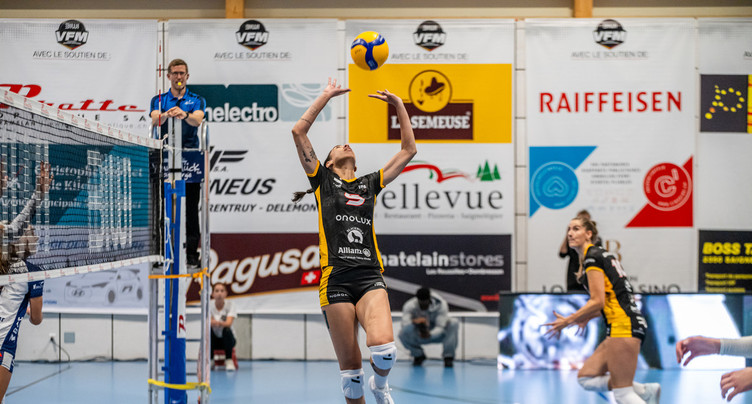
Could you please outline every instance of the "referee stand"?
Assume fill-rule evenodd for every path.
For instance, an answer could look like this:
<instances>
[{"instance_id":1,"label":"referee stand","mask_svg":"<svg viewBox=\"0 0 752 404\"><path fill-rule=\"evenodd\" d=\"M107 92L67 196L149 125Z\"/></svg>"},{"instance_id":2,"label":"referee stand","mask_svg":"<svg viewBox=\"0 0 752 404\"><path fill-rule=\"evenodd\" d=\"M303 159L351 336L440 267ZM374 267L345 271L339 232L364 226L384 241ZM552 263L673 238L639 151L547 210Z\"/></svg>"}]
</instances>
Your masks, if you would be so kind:
<instances>
[{"instance_id":1,"label":"referee stand","mask_svg":"<svg viewBox=\"0 0 752 404\"><path fill-rule=\"evenodd\" d=\"M173 117L167 120L168 134L162 138L159 126L150 128L150 132L155 138L163 140L162 159L155 167L165 169L163 212L163 225L164 259L163 265L153 267L149 276L149 352L148 357L149 379L149 404L157 404L159 400L159 391L164 389L164 404L187 404L187 390L198 390L200 404L209 403L210 387L210 313L209 306L211 287L208 276L208 267L210 246L209 227L209 153L208 128L205 122L199 127L200 149L182 149L182 124ZM184 246L185 234L185 181L202 182L201 237L201 259L199 268L190 270L186 264L186 254ZM197 277L201 283L200 302L201 314L200 335L191 339L187 338L186 325L186 295L190 282ZM186 370L186 342L200 342L196 374ZM184 160L203 169L198 172L183 173ZM159 342L164 342L164 356L159 358ZM197 375L198 382L187 382L187 375ZM160 323L160 315L164 316ZM161 360L164 366L159 366Z\"/></svg>"}]
</instances>

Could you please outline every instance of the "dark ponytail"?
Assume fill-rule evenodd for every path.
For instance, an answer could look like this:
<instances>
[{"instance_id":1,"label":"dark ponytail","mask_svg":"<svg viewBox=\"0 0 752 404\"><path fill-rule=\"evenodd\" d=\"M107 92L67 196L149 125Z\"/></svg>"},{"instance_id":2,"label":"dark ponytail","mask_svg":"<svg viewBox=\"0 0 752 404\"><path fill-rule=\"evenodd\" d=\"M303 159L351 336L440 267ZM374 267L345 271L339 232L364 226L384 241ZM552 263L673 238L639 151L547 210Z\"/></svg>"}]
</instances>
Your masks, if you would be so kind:
<instances>
[{"instance_id":1,"label":"dark ponytail","mask_svg":"<svg viewBox=\"0 0 752 404\"><path fill-rule=\"evenodd\" d=\"M292 202L295 203L299 202L306 194L313 193L314 189L312 188L307 189L309 190L295 192L293 193ZM328 154L323 164L324 167L326 167L326 164L331 160L332 149Z\"/></svg>"},{"instance_id":2,"label":"dark ponytail","mask_svg":"<svg viewBox=\"0 0 752 404\"><path fill-rule=\"evenodd\" d=\"M293 193L292 202L295 203L299 202L306 194L313 193L315 189L311 188L307 189L309 190L303 191L298 191Z\"/></svg>"}]
</instances>

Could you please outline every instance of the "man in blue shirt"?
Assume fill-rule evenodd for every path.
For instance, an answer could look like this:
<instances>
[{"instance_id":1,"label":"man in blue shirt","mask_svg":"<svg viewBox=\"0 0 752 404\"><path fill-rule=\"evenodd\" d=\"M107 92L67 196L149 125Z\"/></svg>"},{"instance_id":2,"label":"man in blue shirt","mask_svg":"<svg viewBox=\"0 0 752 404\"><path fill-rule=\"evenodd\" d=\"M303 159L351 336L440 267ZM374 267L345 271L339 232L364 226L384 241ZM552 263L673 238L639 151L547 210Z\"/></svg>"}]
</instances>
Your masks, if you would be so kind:
<instances>
[{"instance_id":1,"label":"man in blue shirt","mask_svg":"<svg viewBox=\"0 0 752 404\"><path fill-rule=\"evenodd\" d=\"M204 118L204 111L206 107L206 102L204 98L188 90L186 84L189 77L187 63L181 59L174 59L169 64L167 70L167 77L170 82L170 90L151 99L151 117L153 126L161 126L161 135L166 134L168 129L167 119L172 118L182 122L182 148L187 149L197 149L201 146L197 130ZM195 267L199 265L199 255L197 251L199 245L200 235L198 207L201 198L200 193L201 186L200 182L186 182L186 253L187 265Z\"/></svg>"}]
</instances>

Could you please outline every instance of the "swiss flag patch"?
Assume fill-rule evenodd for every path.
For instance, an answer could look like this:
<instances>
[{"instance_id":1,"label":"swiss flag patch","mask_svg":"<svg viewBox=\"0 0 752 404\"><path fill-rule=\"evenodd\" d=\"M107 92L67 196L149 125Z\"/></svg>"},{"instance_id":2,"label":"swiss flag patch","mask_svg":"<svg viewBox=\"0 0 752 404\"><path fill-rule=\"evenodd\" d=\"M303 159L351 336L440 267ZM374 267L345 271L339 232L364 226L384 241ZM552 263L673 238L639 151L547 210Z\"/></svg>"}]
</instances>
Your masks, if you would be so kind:
<instances>
[{"instance_id":1,"label":"swiss flag patch","mask_svg":"<svg viewBox=\"0 0 752 404\"><path fill-rule=\"evenodd\" d=\"M321 270L310 270L312 271L307 271L302 274L301 279L301 285L309 285L318 284L320 280L321 274Z\"/></svg>"}]
</instances>

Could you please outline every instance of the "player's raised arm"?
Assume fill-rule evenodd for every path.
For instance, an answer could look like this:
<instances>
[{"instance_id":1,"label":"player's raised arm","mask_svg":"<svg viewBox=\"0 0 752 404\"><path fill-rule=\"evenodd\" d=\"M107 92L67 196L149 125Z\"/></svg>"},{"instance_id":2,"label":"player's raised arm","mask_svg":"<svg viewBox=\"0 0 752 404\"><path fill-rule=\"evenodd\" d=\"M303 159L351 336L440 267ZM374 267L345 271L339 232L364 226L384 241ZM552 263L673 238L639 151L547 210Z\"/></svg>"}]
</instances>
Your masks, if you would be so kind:
<instances>
[{"instance_id":1,"label":"player's raised arm","mask_svg":"<svg viewBox=\"0 0 752 404\"><path fill-rule=\"evenodd\" d=\"M343 88L337 85L336 79L329 78L328 84L323 91L296 123L292 130L293 137L300 161L306 173L310 174L314 172L318 164L318 159L308 138L307 134L316 118L331 98L350 92L350 88Z\"/></svg>"},{"instance_id":2,"label":"player's raised arm","mask_svg":"<svg viewBox=\"0 0 752 404\"><path fill-rule=\"evenodd\" d=\"M395 107L400 125L401 145L400 151L391 158L383 168L383 185L385 186L394 180L402 171L409 162L417 153L416 143L409 116L401 98L391 93L386 89L382 91L377 91L377 94L370 94L369 97L376 98L386 102Z\"/></svg>"}]
</instances>

